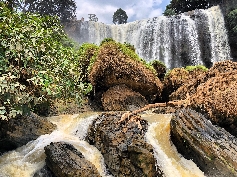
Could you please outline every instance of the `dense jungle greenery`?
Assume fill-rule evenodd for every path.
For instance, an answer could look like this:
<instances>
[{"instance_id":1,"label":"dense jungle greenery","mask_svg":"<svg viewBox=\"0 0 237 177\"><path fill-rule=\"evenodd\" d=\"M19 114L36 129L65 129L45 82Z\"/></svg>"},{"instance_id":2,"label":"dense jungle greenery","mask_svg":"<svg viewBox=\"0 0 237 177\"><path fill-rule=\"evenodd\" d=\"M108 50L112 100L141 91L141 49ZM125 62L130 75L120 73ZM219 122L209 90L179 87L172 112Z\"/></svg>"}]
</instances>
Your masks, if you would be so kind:
<instances>
[{"instance_id":1,"label":"dense jungle greenery","mask_svg":"<svg viewBox=\"0 0 237 177\"><path fill-rule=\"evenodd\" d=\"M57 98L62 99L75 99L79 104L82 100L82 97L91 90L90 85L82 83L81 70L78 53L75 48L71 47L72 43L67 38L63 31L63 29L58 18L49 16L41 16L36 14L26 13L18 13L11 10L3 3L0 3L0 67L0 115L1 119L7 119L26 112L33 109L37 104L48 103Z\"/></svg>"}]
</instances>

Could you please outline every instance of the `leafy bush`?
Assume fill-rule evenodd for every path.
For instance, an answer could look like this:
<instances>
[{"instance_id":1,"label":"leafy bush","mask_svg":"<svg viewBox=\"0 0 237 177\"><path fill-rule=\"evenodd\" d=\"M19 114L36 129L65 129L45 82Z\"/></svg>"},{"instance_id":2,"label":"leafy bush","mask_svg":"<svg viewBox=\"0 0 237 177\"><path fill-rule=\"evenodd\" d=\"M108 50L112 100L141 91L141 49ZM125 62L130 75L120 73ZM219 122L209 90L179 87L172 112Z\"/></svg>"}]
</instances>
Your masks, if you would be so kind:
<instances>
[{"instance_id":1,"label":"leafy bush","mask_svg":"<svg viewBox=\"0 0 237 177\"><path fill-rule=\"evenodd\" d=\"M18 114L24 114L38 104L45 102L50 102L57 98L64 99L75 98L79 104L80 103L83 95L90 91L91 87L88 85L84 85L81 81L81 70L79 66L75 52L71 47L65 47L62 43L62 39L67 39L59 22L58 18L27 13L18 13L11 11L2 3L0 3L0 86L0 119L6 119L14 117Z\"/></svg>"},{"instance_id":2,"label":"leafy bush","mask_svg":"<svg viewBox=\"0 0 237 177\"><path fill-rule=\"evenodd\" d=\"M237 44L236 40L237 38L237 9L233 9L235 10L230 11L227 16L226 20L226 24L231 42Z\"/></svg>"},{"instance_id":3,"label":"leafy bush","mask_svg":"<svg viewBox=\"0 0 237 177\"><path fill-rule=\"evenodd\" d=\"M78 63L81 69L82 69L82 73L81 75L83 82L88 82L88 75L89 75L88 71L88 67L89 67L91 63L93 63L97 54L99 46L98 48L98 46L94 44L85 43L81 45L77 53L79 57L78 59Z\"/></svg>"}]
</instances>

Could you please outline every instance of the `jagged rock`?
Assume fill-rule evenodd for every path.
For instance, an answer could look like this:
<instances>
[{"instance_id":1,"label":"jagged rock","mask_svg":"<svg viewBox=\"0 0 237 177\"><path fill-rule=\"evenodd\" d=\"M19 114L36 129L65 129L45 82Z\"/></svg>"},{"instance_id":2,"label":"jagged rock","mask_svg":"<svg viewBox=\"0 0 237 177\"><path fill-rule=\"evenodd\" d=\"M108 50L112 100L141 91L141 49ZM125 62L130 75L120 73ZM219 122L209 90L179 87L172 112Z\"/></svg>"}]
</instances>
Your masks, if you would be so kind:
<instances>
[{"instance_id":1,"label":"jagged rock","mask_svg":"<svg viewBox=\"0 0 237 177\"><path fill-rule=\"evenodd\" d=\"M175 100L186 99L188 94L190 96L196 93L197 89L197 87L203 83L204 83L209 79L213 77L215 77L222 73L229 73L233 72L237 70L237 62L234 62L229 60L225 60L225 61L216 62L213 67L212 67L206 72L202 72L196 73L187 80L184 82L182 84L177 90L170 94L169 95L169 100Z\"/></svg>"},{"instance_id":2,"label":"jagged rock","mask_svg":"<svg viewBox=\"0 0 237 177\"><path fill-rule=\"evenodd\" d=\"M164 101L172 100L176 100L183 99L183 97L186 97L186 93L188 92L179 92L179 89L184 87L186 85L193 82L197 77L205 72L204 70L197 68L191 71L189 71L183 68L175 68L170 71L170 73L165 77L164 82L164 86L163 90L162 97Z\"/></svg>"},{"instance_id":3,"label":"jagged rock","mask_svg":"<svg viewBox=\"0 0 237 177\"><path fill-rule=\"evenodd\" d=\"M133 176L136 177L143 177L147 176L151 177L158 176L162 176L162 172L158 169L156 171L156 161L153 154L153 149L151 145L146 142L144 136L147 129L148 123L144 120L140 121L142 128L139 128L137 123L132 121L129 122L125 125L121 123L118 123L122 114L120 113L103 113L96 119L90 127L86 139L89 143L93 145L99 149L104 157L104 160L109 170L114 176L123 177Z\"/></svg>"},{"instance_id":4,"label":"jagged rock","mask_svg":"<svg viewBox=\"0 0 237 177\"><path fill-rule=\"evenodd\" d=\"M15 118L9 119L8 121L4 120L0 120L0 152L5 152L10 150L17 149L16 148L26 144L30 141L37 139L40 135L49 134L54 130L56 129L56 125L55 125L50 122L45 118L40 117L33 113L29 113L31 114L27 116L19 116Z\"/></svg>"},{"instance_id":5,"label":"jagged rock","mask_svg":"<svg viewBox=\"0 0 237 177\"><path fill-rule=\"evenodd\" d=\"M94 177L100 177L100 175L96 168L91 162L87 161L81 153L75 149L72 145L61 142L58 142L54 143L49 143L51 144L45 147L46 160L46 164L54 174L58 177L89 177L87 176Z\"/></svg>"},{"instance_id":6,"label":"jagged rock","mask_svg":"<svg viewBox=\"0 0 237 177\"><path fill-rule=\"evenodd\" d=\"M120 85L112 87L105 92L102 97L102 104L105 111L125 111L129 110L131 111L143 107L148 103L144 96L141 95L141 94L130 89L125 85Z\"/></svg>"},{"instance_id":7,"label":"jagged rock","mask_svg":"<svg viewBox=\"0 0 237 177\"><path fill-rule=\"evenodd\" d=\"M159 79L152 70L148 69L145 64L140 61L131 58L127 55L123 53L119 45L113 42L109 42L103 44L100 48L98 53L97 58L92 67L89 75L89 79L93 86L95 87L95 91L106 90L111 87L118 85L124 84L128 87L137 92L145 96L148 101L156 99L154 97L161 95L162 88L163 86Z\"/></svg>"},{"instance_id":8,"label":"jagged rock","mask_svg":"<svg viewBox=\"0 0 237 177\"><path fill-rule=\"evenodd\" d=\"M191 96L190 101L190 106L197 111L202 113L208 117L213 123L225 128L229 132L236 136L237 134L237 105L236 107L237 99L237 70L235 71L225 73L221 73L217 76L211 78L206 82L198 87L196 93Z\"/></svg>"},{"instance_id":9,"label":"jagged rock","mask_svg":"<svg viewBox=\"0 0 237 177\"><path fill-rule=\"evenodd\" d=\"M192 159L206 175L211 177L215 176L222 177L232 177L237 176L237 139L222 128L215 126L201 114L194 111L190 109L179 109L174 115L171 121L171 137L172 141L175 145L180 153L187 159Z\"/></svg>"}]
</instances>

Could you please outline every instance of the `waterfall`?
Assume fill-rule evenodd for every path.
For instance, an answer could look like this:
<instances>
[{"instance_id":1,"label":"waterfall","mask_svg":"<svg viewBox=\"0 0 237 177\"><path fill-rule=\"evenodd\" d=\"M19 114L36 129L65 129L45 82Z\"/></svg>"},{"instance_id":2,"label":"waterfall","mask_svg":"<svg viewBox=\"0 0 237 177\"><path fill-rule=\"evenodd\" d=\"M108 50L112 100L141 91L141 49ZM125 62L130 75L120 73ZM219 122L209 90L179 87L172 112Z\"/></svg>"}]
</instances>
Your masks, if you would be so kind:
<instances>
[{"instance_id":1,"label":"waterfall","mask_svg":"<svg viewBox=\"0 0 237 177\"><path fill-rule=\"evenodd\" d=\"M123 43L125 42L134 45L139 56L147 61L159 60L165 63L168 68L180 67L190 65L196 65L200 64L211 67L214 62L230 59L230 48L228 42L227 32L225 28L224 19L221 10L219 6L214 6L206 10L197 10L170 17L161 16L143 20L135 21L130 23L118 25L108 25L101 23L84 21L86 22L78 21L77 26L74 30L66 27L66 32L80 44L85 42L99 44L105 38L112 38L117 41Z\"/></svg>"}]
</instances>

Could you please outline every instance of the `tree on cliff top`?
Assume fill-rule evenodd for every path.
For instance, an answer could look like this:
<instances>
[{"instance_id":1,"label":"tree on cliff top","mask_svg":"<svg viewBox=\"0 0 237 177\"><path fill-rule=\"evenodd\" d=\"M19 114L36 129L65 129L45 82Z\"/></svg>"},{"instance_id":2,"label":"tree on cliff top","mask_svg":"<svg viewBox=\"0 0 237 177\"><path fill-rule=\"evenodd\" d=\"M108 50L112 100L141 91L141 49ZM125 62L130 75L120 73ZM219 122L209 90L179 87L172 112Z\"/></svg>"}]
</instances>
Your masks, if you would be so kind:
<instances>
[{"instance_id":1,"label":"tree on cliff top","mask_svg":"<svg viewBox=\"0 0 237 177\"><path fill-rule=\"evenodd\" d=\"M113 17L113 23L116 24L123 24L127 23L128 16L127 15L125 11L120 8L118 9L117 10L114 14Z\"/></svg>"},{"instance_id":2,"label":"tree on cliff top","mask_svg":"<svg viewBox=\"0 0 237 177\"><path fill-rule=\"evenodd\" d=\"M167 6L166 7L166 11L165 9L164 15L173 15L173 12L177 13L175 14L186 12L197 9L205 9L209 7L210 1L211 0L171 0L170 4Z\"/></svg>"},{"instance_id":3,"label":"tree on cliff top","mask_svg":"<svg viewBox=\"0 0 237 177\"><path fill-rule=\"evenodd\" d=\"M72 20L77 16L75 15L76 9L76 4L74 0L24 0L26 1L20 0L0 0L0 2L2 1L6 3L10 9L15 9L19 10L23 12L27 12L38 13L42 15L58 16L61 22L64 22Z\"/></svg>"}]
</instances>

